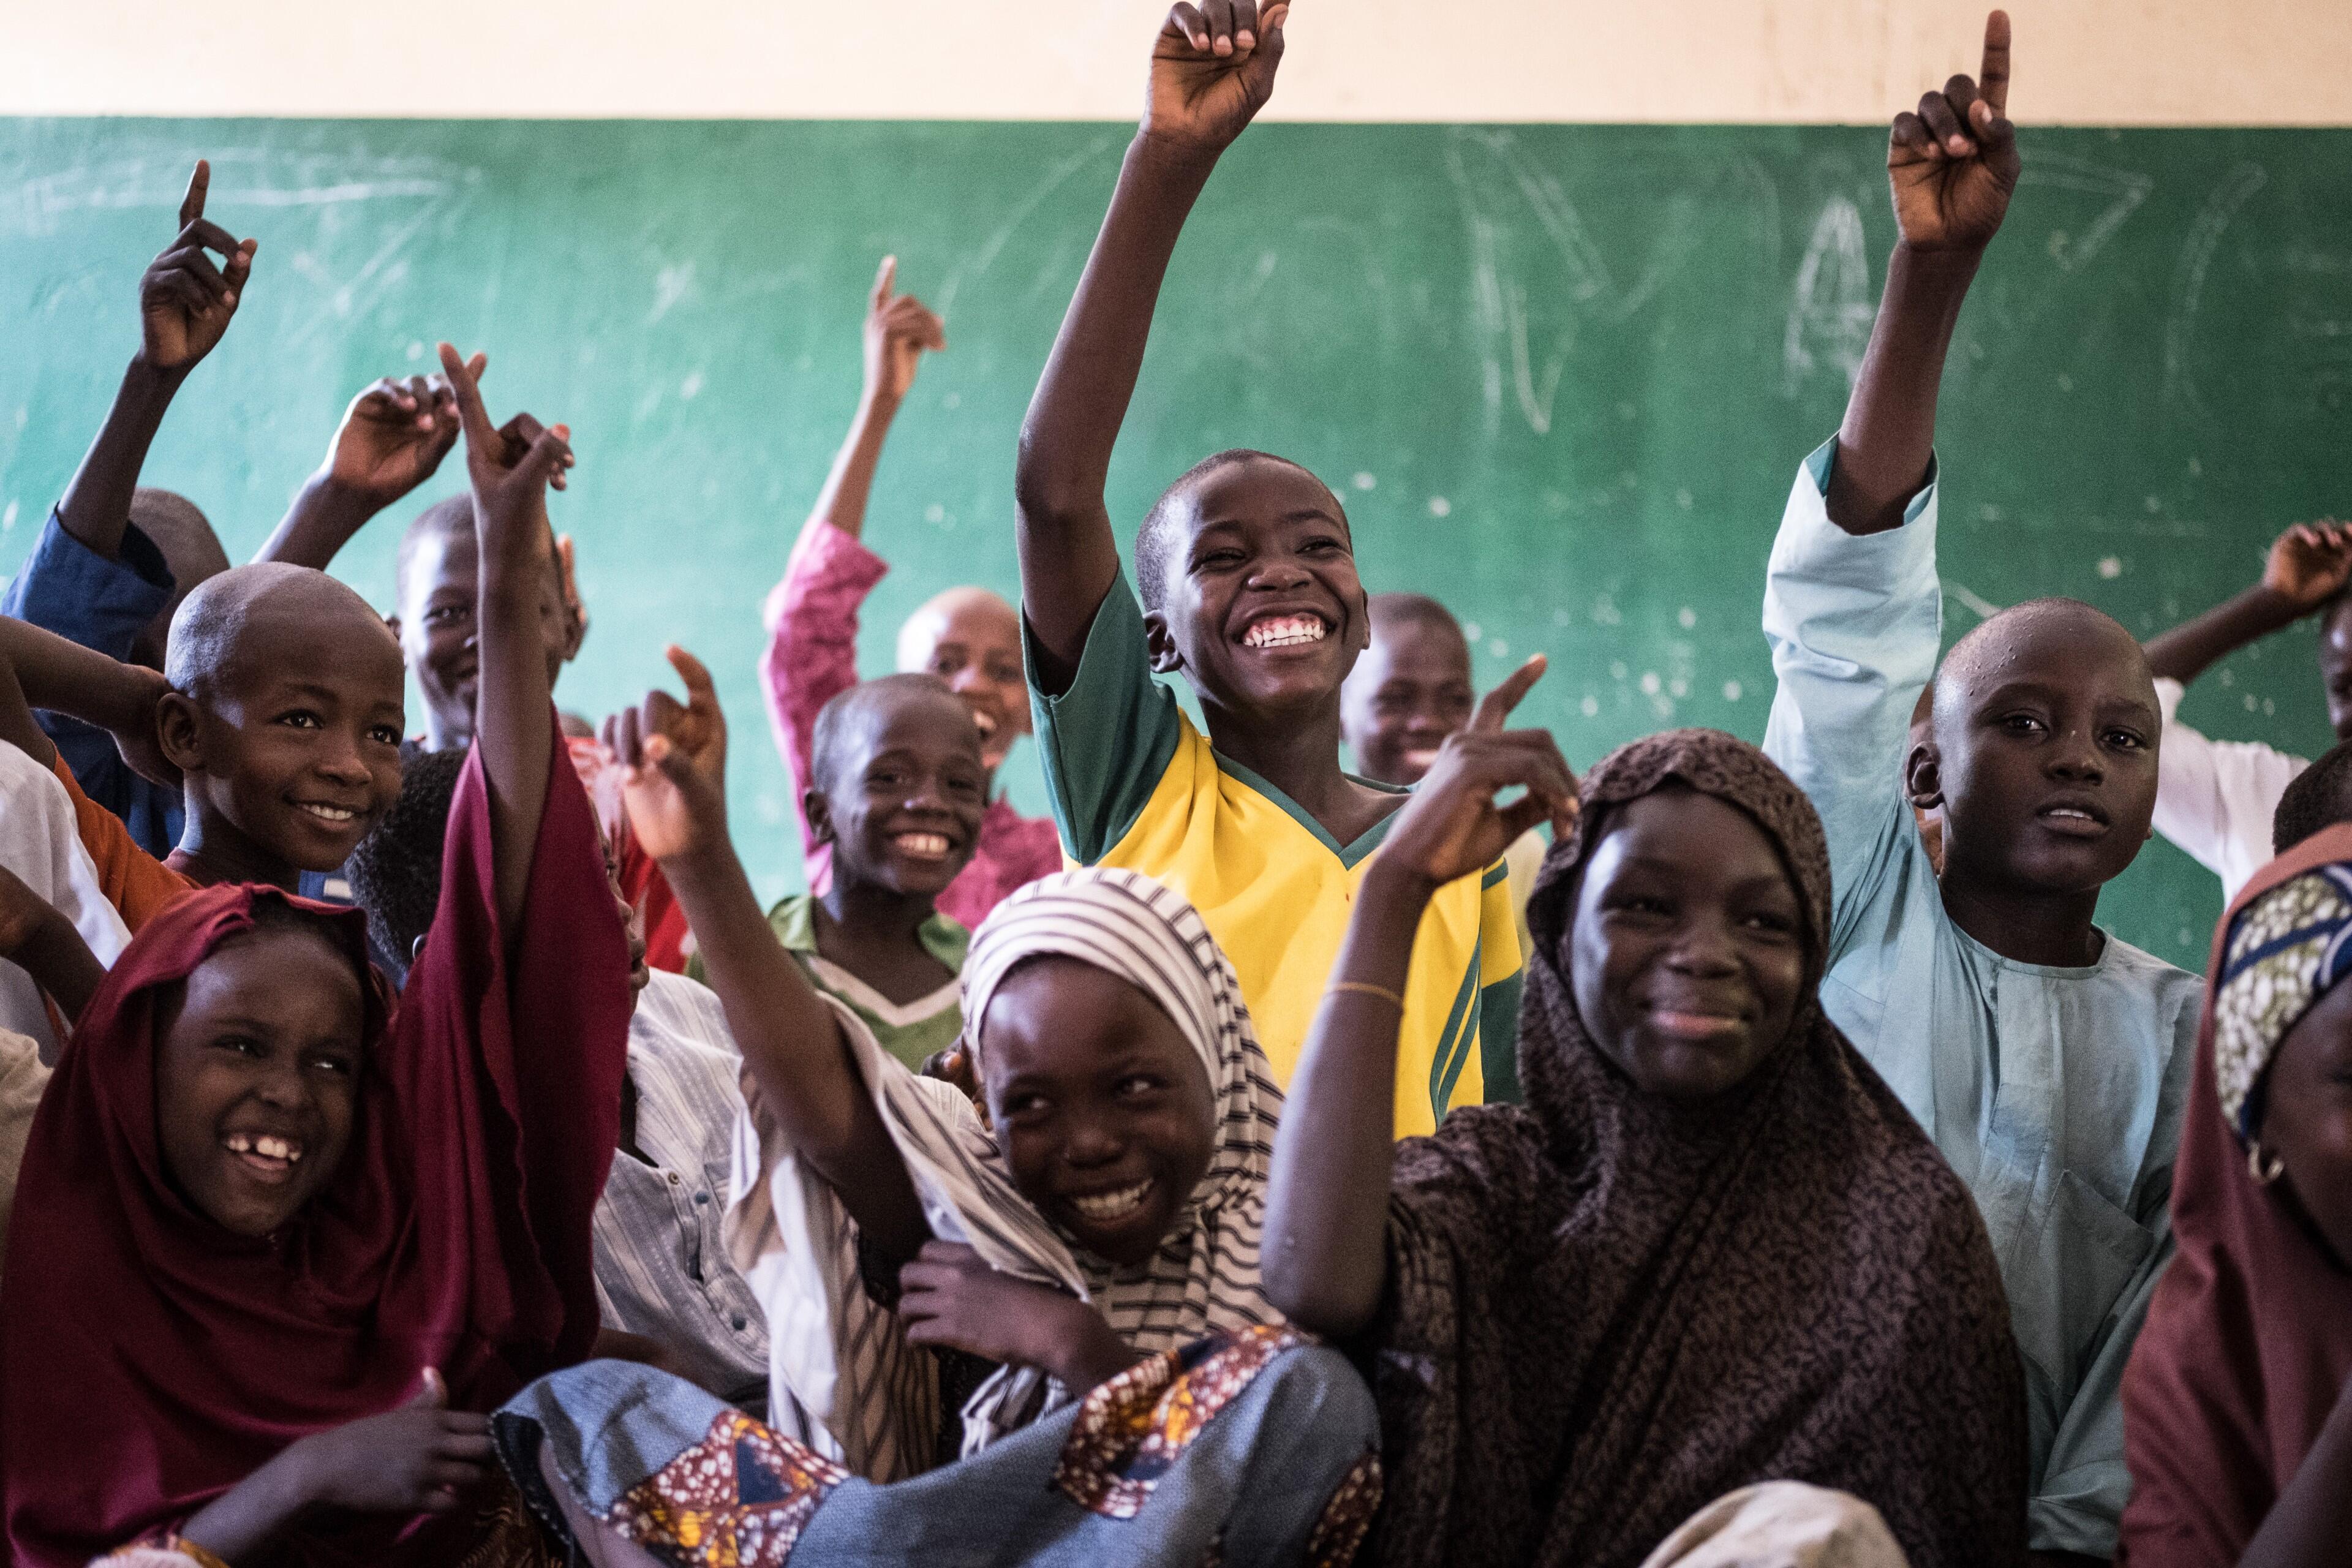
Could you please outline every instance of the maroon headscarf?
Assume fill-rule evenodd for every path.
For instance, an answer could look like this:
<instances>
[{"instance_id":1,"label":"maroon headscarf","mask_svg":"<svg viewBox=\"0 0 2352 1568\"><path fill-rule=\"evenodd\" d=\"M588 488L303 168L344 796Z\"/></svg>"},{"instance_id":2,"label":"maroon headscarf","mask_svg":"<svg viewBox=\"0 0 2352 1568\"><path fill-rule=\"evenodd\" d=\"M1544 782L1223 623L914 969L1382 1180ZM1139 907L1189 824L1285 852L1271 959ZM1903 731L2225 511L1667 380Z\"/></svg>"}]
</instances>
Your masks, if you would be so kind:
<instances>
[{"instance_id":1,"label":"maroon headscarf","mask_svg":"<svg viewBox=\"0 0 2352 1568\"><path fill-rule=\"evenodd\" d=\"M1549 854L1528 911L1534 938L1517 1042L1527 1106L1457 1109L1432 1136L1399 1144L1391 1194L1389 1297L1371 1334L1387 1489L1372 1549L1379 1568L1635 1568L1686 1518L1725 1493L1756 1482L1790 1479L1853 1492L1877 1508L1916 1568L2011 1568L2024 1559L2027 1451L2022 1370L1994 1256L1969 1194L1899 1101L1821 1011L1818 995L1830 930L1831 875L1821 821L1799 788L1757 748L1722 732L1687 729L1633 742L1596 764L1583 781L1581 816ZM1588 1034L1575 1004L1570 968L1576 877L1622 804L1677 784L1741 810L1779 850L1805 919L1804 997L1788 1036L1741 1084L1701 1103L1679 1103L1640 1090Z\"/></svg>"},{"instance_id":2,"label":"maroon headscarf","mask_svg":"<svg viewBox=\"0 0 2352 1568\"><path fill-rule=\"evenodd\" d=\"M487 788L478 756L466 764L452 812L440 902L429 940L388 1023L382 984L366 970L364 917L256 886L215 886L177 899L137 933L85 1012L37 1114L26 1152L0 1298L0 1462L12 1558L22 1568L73 1568L121 1543L179 1524L298 1438L402 1405L427 1365L442 1371L455 1406L488 1411L537 1373L585 1358L597 1330L590 1219L615 1148L629 1012L628 957L586 796L557 752L512 968L497 919ZM367 1043L350 1143L331 1182L294 1221L266 1240L236 1236L186 1201L165 1171L158 1129L155 1065L168 993L272 900L313 912L368 977ZM377 1561L411 1521L383 1519L290 1544L284 1555L306 1562Z\"/></svg>"},{"instance_id":3,"label":"maroon headscarf","mask_svg":"<svg viewBox=\"0 0 2352 1568\"><path fill-rule=\"evenodd\" d=\"M2308 1231L2285 1192L2253 1180L2243 1148L2222 1111L2215 1075L2213 1005L2209 993L2170 1202L2176 1256L2156 1290L2122 1383L2126 1453L2134 1489L2122 1518L2117 1568L2205 1568L2238 1563L2265 1516L2308 1454L2352 1373L2352 1279ZM2220 977L2231 925L2244 909L2270 890L2320 867L2352 861L2352 824L2329 827L2264 867L2239 893L2218 926L2208 975Z\"/></svg>"}]
</instances>

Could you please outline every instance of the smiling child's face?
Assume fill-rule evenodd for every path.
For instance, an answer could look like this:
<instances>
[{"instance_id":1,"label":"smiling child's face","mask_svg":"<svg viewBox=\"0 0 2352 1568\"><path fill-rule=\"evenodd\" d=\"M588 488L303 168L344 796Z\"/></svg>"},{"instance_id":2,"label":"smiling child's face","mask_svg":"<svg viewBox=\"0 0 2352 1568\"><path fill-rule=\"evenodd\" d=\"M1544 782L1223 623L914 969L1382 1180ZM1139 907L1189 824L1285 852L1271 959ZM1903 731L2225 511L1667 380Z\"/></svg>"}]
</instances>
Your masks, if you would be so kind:
<instances>
[{"instance_id":1,"label":"smiling child's face","mask_svg":"<svg viewBox=\"0 0 2352 1568\"><path fill-rule=\"evenodd\" d=\"M365 998L353 960L319 932L264 926L224 942L191 973L165 1025L156 1059L156 1108L164 1163L173 1181L194 1205L231 1232L252 1238L269 1236L292 1218L332 1177L351 1141L364 1047Z\"/></svg>"},{"instance_id":2,"label":"smiling child's face","mask_svg":"<svg viewBox=\"0 0 2352 1568\"><path fill-rule=\"evenodd\" d=\"M1199 1058L1176 1026L1145 992L1119 976L1076 959L1055 955L1033 959L1018 966L998 986L981 1022L982 1089L1019 1192L1088 1251L1117 1265L1138 1265L1153 1256L1208 1169L1215 1147L1216 1110L1212 1085Z\"/></svg>"},{"instance_id":3,"label":"smiling child's face","mask_svg":"<svg viewBox=\"0 0 2352 1568\"><path fill-rule=\"evenodd\" d=\"M325 873L339 868L399 796L404 688L399 651L388 630L356 595L318 574L316 584L289 580L251 599L221 663L190 691L166 700L165 749L185 773L192 811L203 812L206 837L240 837L301 870ZM208 594L237 575L232 572L205 585Z\"/></svg>"},{"instance_id":4,"label":"smiling child's face","mask_svg":"<svg viewBox=\"0 0 2352 1568\"><path fill-rule=\"evenodd\" d=\"M1342 685L1341 729L1363 776L1394 785L1417 784L1433 763L1445 738L1467 726L1475 702L1468 646L1458 629L1424 616L1387 618L1377 610L1373 640Z\"/></svg>"},{"instance_id":5,"label":"smiling child's face","mask_svg":"<svg viewBox=\"0 0 2352 1568\"><path fill-rule=\"evenodd\" d=\"M1745 812L1714 797L1675 785L1612 807L1579 875L1571 942L1572 991L1580 1016L1598 1047L1644 1092L1684 1100L1718 1094L1744 1081L1789 1035L1803 992L1803 913L1797 893L1771 841Z\"/></svg>"},{"instance_id":6,"label":"smiling child's face","mask_svg":"<svg viewBox=\"0 0 2352 1568\"><path fill-rule=\"evenodd\" d=\"M1031 722L1018 612L1001 596L975 586L946 590L919 609L902 627L898 644L899 670L934 676L969 707L981 731L983 763L993 773Z\"/></svg>"},{"instance_id":7,"label":"smiling child's face","mask_svg":"<svg viewBox=\"0 0 2352 1568\"><path fill-rule=\"evenodd\" d=\"M1341 684L1369 640L1370 620L1365 594L1357 574L1349 527L1328 489L1303 468L1275 458L1250 456L1210 468L1167 502L1183 510L1166 537L1162 604L1145 616L1156 671L1186 674L1206 707L1255 716L1307 715L1336 705Z\"/></svg>"},{"instance_id":8,"label":"smiling child's face","mask_svg":"<svg viewBox=\"0 0 2352 1568\"><path fill-rule=\"evenodd\" d=\"M985 801L987 772L971 708L930 677L901 677L868 683L845 695L853 705L827 732L826 753L817 759L817 780L803 798L808 819L819 841L833 845L835 880L885 888L895 893L935 897L964 868L976 847Z\"/></svg>"},{"instance_id":9,"label":"smiling child's face","mask_svg":"<svg viewBox=\"0 0 2352 1568\"><path fill-rule=\"evenodd\" d=\"M437 504L413 525L413 536L403 541L396 627L402 657L415 675L428 711L433 746L462 748L473 735L479 693L478 598L479 582L478 552L469 499L462 496ZM545 648L551 686L579 647L578 628L565 614L560 579L551 568L541 586L537 625Z\"/></svg>"}]
</instances>

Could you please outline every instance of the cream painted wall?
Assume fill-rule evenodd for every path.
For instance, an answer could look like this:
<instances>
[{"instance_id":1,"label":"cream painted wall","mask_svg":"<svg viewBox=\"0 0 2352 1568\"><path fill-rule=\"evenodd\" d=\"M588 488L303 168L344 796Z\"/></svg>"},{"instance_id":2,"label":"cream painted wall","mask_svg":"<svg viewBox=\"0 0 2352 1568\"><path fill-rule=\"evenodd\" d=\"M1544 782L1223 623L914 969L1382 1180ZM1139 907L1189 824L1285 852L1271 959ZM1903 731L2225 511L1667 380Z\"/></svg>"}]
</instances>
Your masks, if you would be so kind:
<instances>
[{"instance_id":1,"label":"cream painted wall","mask_svg":"<svg viewBox=\"0 0 2352 1568\"><path fill-rule=\"evenodd\" d=\"M263 0L208 8L156 0L0 0L10 68L0 75L0 112L24 114L505 117L1120 119L1136 112L1146 41L1164 10L1150 0L1072 0L1059 8L939 0L824 4L796 0L413 0L387 7L339 0ZM1981 14L1968 4L1888 0L1300 0L1276 117L1332 121L1867 122L1880 121L1951 70L1972 68ZM2019 40L2012 111L2028 123L2352 125L2352 0L2012 0Z\"/></svg>"}]
</instances>

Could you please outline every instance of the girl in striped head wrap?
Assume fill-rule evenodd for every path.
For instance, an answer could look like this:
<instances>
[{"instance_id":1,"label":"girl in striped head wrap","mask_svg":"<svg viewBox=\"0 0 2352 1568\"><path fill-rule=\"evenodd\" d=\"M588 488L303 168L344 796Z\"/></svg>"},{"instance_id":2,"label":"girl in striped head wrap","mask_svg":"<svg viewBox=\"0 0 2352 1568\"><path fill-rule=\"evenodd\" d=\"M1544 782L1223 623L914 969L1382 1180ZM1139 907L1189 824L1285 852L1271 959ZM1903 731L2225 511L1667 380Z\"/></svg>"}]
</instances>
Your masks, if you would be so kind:
<instances>
[{"instance_id":1,"label":"girl in striped head wrap","mask_svg":"<svg viewBox=\"0 0 2352 1568\"><path fill-rule=\"evenodd\" d=\"M853 1013L816 993L772 938L726 834L723 722L701 667L672 652L691 694L686 708L659 694L618 726L632 825L676 888L745 1059L746 1093L726 1243L769 1317L772 1385L765 1426L652 1368L598 1362L534 1384L496 1419L501 1457L541 1516L597 1562L690 1563L722 1540L744 1563L826 1563L838 1545L863 1564L936 1561L943 1551L1031 1563L1193 1565L1221 1546L1228 1562L1347 1562L1379 1496L1375 1415L1361 1381L1339 1353L1304 1343L1266 1303L1259 1279L1264 1195L1280 1100L1231 967L1189 902L1150 879L1119 870L1071 871L1028 886L1000 904L975 936L965 969L962 1043L982 1103L888 1057ZM941 1413L975 1381L956 1431L943 1443Z\"/></svg>"}]
</instances>

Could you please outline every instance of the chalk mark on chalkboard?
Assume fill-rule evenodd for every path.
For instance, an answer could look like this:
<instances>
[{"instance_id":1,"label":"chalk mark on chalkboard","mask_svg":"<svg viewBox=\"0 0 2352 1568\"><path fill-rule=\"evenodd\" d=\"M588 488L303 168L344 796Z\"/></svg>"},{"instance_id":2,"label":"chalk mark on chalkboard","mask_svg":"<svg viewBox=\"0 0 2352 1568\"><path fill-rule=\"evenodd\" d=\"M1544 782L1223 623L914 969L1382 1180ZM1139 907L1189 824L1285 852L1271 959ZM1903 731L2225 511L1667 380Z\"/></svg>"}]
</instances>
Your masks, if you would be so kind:
<instances>
[{"instance_id":1,"label":"chalk mark on chalkboard","mask_svg":"<svg viewBox=\"0 0 2352 1568\"><path fill-rule=\"evenodd\" d=\"M2084 159L2037 150L2020 175L2020 185L2045 186L2102 197L2107 205L2087 229L2078 235L2053 229L2047 243L2048 253L2060 269L2074 273L2089 263L2153 191L2153 177L2140 172L2107 167Z\"/></svg>"},{"instance_id":2,"label":"chalk mark on chalkboard","mask_svg":"<svg viewBox=\"0 0 2352 1568\"><path fill-rule=\"evenodd\" d=\"M1080 170L1102 157L1118 139L1104 135L1054 164L968 259L959 261L941 288L935 310L943 321L948 320L965 279L985 273L1018 229L1055 191Z\"/></svg>"},{"instance_id":3,"label":"chalk mark on chalkboard","mask_svg":"<svg viewBox=\"0 0 2352 1568\"><path fill-rule=\"evenodd\" d=\"M2202 292L2214 255L2228 226L2241 206L2267 183L2266 174L2257 163L2241 163L2210 192L2192 226L2175 269L2171 302L2165 329L2162 399L2196 416L2206 410L2189 367Z\"/></svg>"},{"instance_id":4,"label":"chalk mark on chalkboard","mask_svg":"<svg viewBox=\"0 0 2352 1568\"><path fill-rule=\"evenodd\" d=\"M1942 588L1946 596L1957 602L1981 620L1990 618L2000 612L2001 607L1980 595L1966 585L1947 576L1942 579Z\"/></svg>"},{"instance_id":5,"label":"chalk mark on chalkboard","mask_svg":"<svg viewBox=\"0 0 2352 1568\"><path fill-rule=\"evenodd\" d=\"M1843 195L1832 195L1817 220L1793 288L1784 339L1783 395L1794 397L1825 355L1843 372L1849 391L1857 376L1876 310L1860 210Z\"/></svg>"},{"instance_id":6,"label":"chalk mark on chalkboard","mask_svg":"<svg viewBox=\"0 0 2352 1568\"><path fill-rule=\"evenodd\" d=\"M480 171L426 158L286 156L265 148L231 148L206 154L215 168L213 206L231 228L238 207L284 208L332 205L392 198L441 198L480 181ZM177 207L185 191L192 158L175 152L119 160L96 166L79 165L26 181L16 206L16 225L0 219L0 228L17 226L37 237L54 234L58 217L76 211ZM273 178L272 164L284 172Z\"/></svg>"},{"instance_id":7,"label":"chalk mark on chalkboard","mask_svg":"<svg viewBox=\"0 0 2352 1568\"><path fill-rule=\"evenodd\" d=\"M1481 338L1481 391L1488 435L1498 434L1507 384L1520 415L1535 435L1549 433L1557 393L1578 337L1578 310L1621 321L1641 310L1693 246L1687 203L1671 209L1668 226L1642 276L1630 289L1619 287L1579 213L1553 174L1529 163L1510 132L1463 128L1454 130L1447 147L1447 169L1464 212L1470 253L1472 317ZM1539 351L1528 289L1506 259L1515 227L1509 219L1522 213L1532 216L1566 276L1565 300L1574 309ZM1470 151L1486 154L1474 169Z\"/></svg>"}]
</instances>

